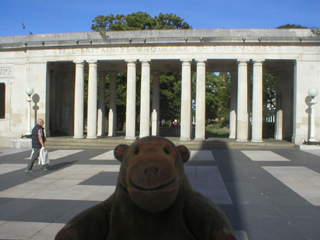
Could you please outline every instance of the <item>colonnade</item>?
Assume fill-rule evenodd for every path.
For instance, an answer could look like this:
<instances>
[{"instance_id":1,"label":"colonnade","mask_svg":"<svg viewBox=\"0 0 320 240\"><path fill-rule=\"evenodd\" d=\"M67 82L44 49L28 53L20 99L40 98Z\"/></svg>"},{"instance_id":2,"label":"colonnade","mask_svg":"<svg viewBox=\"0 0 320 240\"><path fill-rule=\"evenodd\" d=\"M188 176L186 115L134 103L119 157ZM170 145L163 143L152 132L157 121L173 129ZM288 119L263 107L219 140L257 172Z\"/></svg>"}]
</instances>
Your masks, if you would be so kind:
<instances>
[{"instance_id":1,"label":"colonnade","mask_svg":"<svg viewBox=\"0 0 320 240\"><path fill-rule=\"evenodd\" d=\"M249 59L238 60L238 71L231 71L232 82L230 116L230 138L234 138L238 141L243 142L248 141L249 124L248 103L248 65ZM150 96L151 64L151 59L141 59L141 88L140 121L140 138L145 136L154 135L159 135L160 85L160 72L153 72L153 87L152 102ZM93 139L103 135L105 127L104 123L105 113L105 81L106 72L98 72L98 67L97 61L87 61L89 71L88 88L87 139ZM192 59L182 59L181 64L181 118L180 140L189 142L192 138L192 106L191 83L191 71ZM262 142L263 103L262 98L262 86L263 60L257 60L253 59L253 83L252 106L252 132L251 141L256 142ZM206 99L206 59L196 59L196 115L195 134L194 139L197 141L204 141L206 137L205 133ZM136 84L137 60L126 60L127 68L126 124L126 139L135 139L136 121ZM74 138L84 138L84 61L74 61L75 67ZM117 72L110 72L110 109L108 115L108 136L116 136L116 82ZM99 101L97 105L97 96L98 88L97 81L98 73L100 78L99 85ZM153 104L150 110L150 100Z\"/></svg>"}]
</instances>

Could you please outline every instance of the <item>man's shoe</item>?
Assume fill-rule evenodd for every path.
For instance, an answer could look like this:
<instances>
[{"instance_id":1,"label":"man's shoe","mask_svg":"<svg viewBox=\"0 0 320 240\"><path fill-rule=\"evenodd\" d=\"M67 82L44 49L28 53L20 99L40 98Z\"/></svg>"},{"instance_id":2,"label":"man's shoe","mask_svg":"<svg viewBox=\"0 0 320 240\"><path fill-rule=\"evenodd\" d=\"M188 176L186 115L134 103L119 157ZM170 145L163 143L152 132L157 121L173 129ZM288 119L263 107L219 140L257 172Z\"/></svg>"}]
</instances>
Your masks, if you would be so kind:
<instances>
[{"instance_id":1,"label":"man's shoe","mask_svg":"<svg viewBox=\"0 0 320 240\"><path fill-rule=\"evenodd\" d=\"M45 171L50 170L51 165L48 166L44 168Z\"/></svg>"},{"instance_id":2,"label":"man's shoe","mask_svg":"<svg viewBox=\"0 0 320 240\"><path fill-rule=\"evenodd\" d=\"M34 173L34 170L26 169L25 172L28 173Z\"/></svg>"}]
</instances>

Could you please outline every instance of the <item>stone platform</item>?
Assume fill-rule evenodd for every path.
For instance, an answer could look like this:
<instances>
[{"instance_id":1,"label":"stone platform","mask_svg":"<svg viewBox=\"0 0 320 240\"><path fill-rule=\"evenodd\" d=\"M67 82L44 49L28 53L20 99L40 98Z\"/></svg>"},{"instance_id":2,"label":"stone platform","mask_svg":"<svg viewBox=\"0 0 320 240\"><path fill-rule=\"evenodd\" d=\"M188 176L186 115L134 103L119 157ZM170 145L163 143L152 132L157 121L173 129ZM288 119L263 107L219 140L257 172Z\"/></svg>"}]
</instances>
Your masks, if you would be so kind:
<instances>
[{"instance_id":1,"label":"stone platform","mask_svg":"<svg viewBox=\"0 0 320 240\"><path fill-rule=\"evenodd\" d=\"M227 149L260 148L270 148L274 149L285 148L293 148L296 146L294 144L286 141L275 140L271 139L266 139L262 142L256 143L248 141L249 142L238 142L234 139L214 137L207 138L206 141L197 141L193 140L189 141L180 141L178 137L167 137L167 139L171 140L174 144L179 145L184 145L191 149ZM128 140L123 136L109 137L105 136L94 139L76 139L70 136L66 136L62 137L53 137L47 138L46 147L48 148L63 149L67 148L72 149L111 149L115 148L118 144L130 144L135 140Z\"/></svg>"}]
</instances>

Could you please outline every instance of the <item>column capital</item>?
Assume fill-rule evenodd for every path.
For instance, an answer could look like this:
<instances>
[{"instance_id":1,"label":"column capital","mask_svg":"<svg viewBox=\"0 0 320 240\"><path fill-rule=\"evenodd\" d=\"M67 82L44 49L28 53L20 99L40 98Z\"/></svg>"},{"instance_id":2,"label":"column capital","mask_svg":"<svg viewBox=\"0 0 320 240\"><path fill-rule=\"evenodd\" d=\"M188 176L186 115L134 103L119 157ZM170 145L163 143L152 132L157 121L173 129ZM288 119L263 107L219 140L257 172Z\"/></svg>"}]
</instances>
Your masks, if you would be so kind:
<instances>
[{"instance_id":1,"label":"column capital","mask_svg":"<svg viewBox=\"0 0 320 240\"><path fill-rule=\"evenodd\" d=\"M191 61L183 60L182 63L182 67L187 66L191 67Z\"/></svg>"},{"instance_id":2,"label":"column capital","mask_svg":"<svg viewBox=\"0 0 320 240\"><path fill-rule=\"evenodd\" d=\"M125 59L125 62L130 63L135 63L135 65L137 60L135 59Z\"/></svg>"},{"instance_id":3,"label":"column capital","mask_svg":"<svg viewBox=\"0 0 320 240\"><path fill-rule=\"evenodd\" d=\"M141 64L141 66L150 66L150 61L142 61Z\"/></svg>"},{"instance_id":4,"label":"column capital","mask_svg":"<svg viewBox=\"0 0 320 240\"><path fill-rule=\"evenodd\" d=\"M143 59L139 59L140 62L151 62L151 59L145 58Z\"/></svg>"},{"instance_id":5,"label":"column capital","mask_svg":"<svg viewBox=\"0 0 320 240\"><path fill-rule=\"evenodd\" d=\"M181 62L185 63L186 62L188 63L192 62L192 59L180 59Z\"/></svg>"},{"instance_id":6,"label":"column capital","mask_svg":"<svg viewBox=\"0 0 320 240\"><path fill-rule=\"evenodd\" d=\"M248 63L250 59L237 59L238 64L245 63L247 64Z\"/></svg>"},{"instance_id":7,"label":"column capital","mask_svg":"<svg viewBox=\"0 0 320 240\"><path fill-rule=\"evenodd\" d=\"M204 60L196 60L196 65L199 66L206 66L206 61Z\"/></svg>"},{"instance_id":8,"label":"column capital","mask_svg":"<svg viewBox=\"0 0 320 240\"><path fill-rule=\"evenodd\" d=\"M201 62L206 63L207 61L207 59L196 59L194 60L198 63L203 63Z\"/></svg>"},{"instance_id":9,"label":"column capital","mask_svg":"<svg viewBox=\"0 0 320 240\"><path fill-rule=\"evenodd\" d=\"M86 61L82 60L74 60L73 62L77 65L84 65L84 62Z\"/></svg>"},{"instance_id":10,"label":"column capital","mask_svg":"<svg viewBox=\"0 0 320 240\"><path fill-rule=\"evenodd\" d=\"M253 67L262 67L263 65L264 60L260 59L252 59L253 63Z\"/></svg>"},{"instance_id":11,"label":"column capital","mask_svg":"<svg viewBox=\"0 0 320 240\"><path fill-rule=\"evenodd\" d=\"M266 60L264 59L253 59L251 60L255 63L262 63Z\"/></svg>"},{"instance_id":12,"label":"column capital","mask_svg":"<svg viewBox=\"0 0 320 240\"><path fill-rule=\"evenodd\" d=\"M97 60L87 60L87 63L90 65L97 65L98 61L97 63Z\"/></svg>"}]
</instances>

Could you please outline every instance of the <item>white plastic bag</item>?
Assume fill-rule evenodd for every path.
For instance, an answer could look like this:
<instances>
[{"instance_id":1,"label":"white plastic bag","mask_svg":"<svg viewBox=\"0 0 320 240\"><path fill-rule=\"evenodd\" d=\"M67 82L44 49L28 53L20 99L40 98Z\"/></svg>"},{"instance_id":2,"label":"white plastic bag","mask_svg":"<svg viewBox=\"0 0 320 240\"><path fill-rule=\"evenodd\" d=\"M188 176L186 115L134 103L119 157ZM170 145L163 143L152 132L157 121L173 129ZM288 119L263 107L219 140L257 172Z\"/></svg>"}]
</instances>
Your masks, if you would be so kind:
<instances>
[{"instance_id":1,"label":"white plastic bag","mask_svg":"<svg viewBox=\"0 0 320 240\"><path fill-rule=\"evenodd\" d=\"M48 152L44 147L40 149L40 151L38 163L39 165L43 165L50 164L48 153Z\"/></svg>"}]
</instances>

